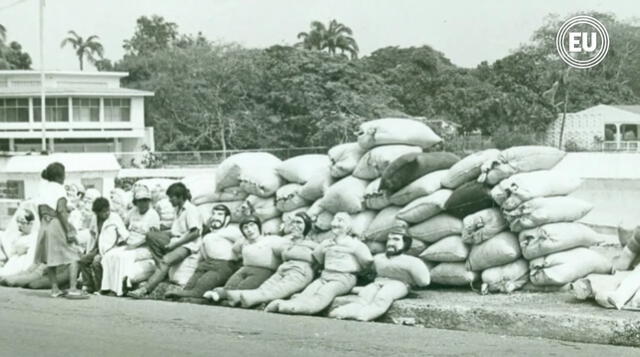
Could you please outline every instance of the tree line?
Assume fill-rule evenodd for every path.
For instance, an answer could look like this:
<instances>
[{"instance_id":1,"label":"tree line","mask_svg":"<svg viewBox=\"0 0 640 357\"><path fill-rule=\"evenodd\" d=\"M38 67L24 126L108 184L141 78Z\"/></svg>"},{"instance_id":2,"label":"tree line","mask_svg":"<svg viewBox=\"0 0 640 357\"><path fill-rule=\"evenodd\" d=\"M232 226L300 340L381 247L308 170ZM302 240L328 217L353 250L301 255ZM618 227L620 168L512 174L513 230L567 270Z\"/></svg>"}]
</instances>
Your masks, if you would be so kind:
<instances>
[{"instance_id":1,"label":"tree line","mask_svg":"<svg viewBox=\"0 0 640 357\"><path fill-rule=\"evenodd\" d=\"M84 39L73 32L62 44L72 44L81 64L85 55L98 70L126 71L130 74L123 85L155 92L155 96L146 100L147 125L154 126L157 146L160 150L210 150L270 147L327 146L354 139L354 132L360 122L374 118L414 116L449 120L461 125L461 132L478 132L502 140L526 140L527 135L541 131L563 111L574 112L598 104L637 104L640 96L640 33L637 22L619 20L611 14L588 13L604 23L612 39L609 54L601 64L589 70L570 70L556 55L555 35L563 20L557 16L550 16L532 36L530 41L493 63L483 62L475 68L462 68L455 65L442 53L427 45L407 48L392 46L379 49L367 56L360 57L356 37L351 28L335 20L328 23L312 22L308 31L297 34L299 42L292 46L275 45L264 49L253 49L230 43L212 42L202 34L180 33L178 25L159 16L143 16L137 20L133 36L123 42L124 57L114 62L103 58L104 51L95 35Z\"/></svg>"}]
</instances>

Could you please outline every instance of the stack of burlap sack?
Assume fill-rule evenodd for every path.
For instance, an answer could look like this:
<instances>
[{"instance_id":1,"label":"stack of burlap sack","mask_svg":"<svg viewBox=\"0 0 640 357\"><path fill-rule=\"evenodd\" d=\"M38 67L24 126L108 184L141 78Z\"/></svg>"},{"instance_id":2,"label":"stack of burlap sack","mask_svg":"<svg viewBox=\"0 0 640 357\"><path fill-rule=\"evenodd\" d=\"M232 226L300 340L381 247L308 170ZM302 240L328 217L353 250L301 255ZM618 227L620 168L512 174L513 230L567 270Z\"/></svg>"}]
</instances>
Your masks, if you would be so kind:
<instances>
[{"instance_id":1,"label":"stack of burlap sack","mask_svg":"<svg viewBox=\"0 0 640 357\"><path fill-rule=\"evenodd\" d=\"M587 248L597 243L599 235L590 228L577 222L593 208L591 204L567 195L577 189L582 182L577 178L550 171L563 157L565 153L552 147L526 146L511 148L503 151L493 160L488 161L483 165L479 181L492 186L491 195L495 202L500 205L504 222L510 230L508 243L506 237L501 249L508 247L515 261L490 274L483 272L483 281L489 284L489 290L493 290L491 286L498 277L502 282L499 290L510 291L525 284L527 272L530 282L537 286L563 286L591 273L606 273L611 271L611 261L595 251ZM516 260L521 254L523 259Z\"/></svg>"},{"instance_id":2,"label":"stack of burlap sack","mask_svg":"<svg viewBox=\"0 0 640 357\"><path fill-rule=\"evenodd\" d=\"M331 222L336 212L348 212L353 218L352 233L360 237L374 254L384 252L387 235L395 226L405 226L414 241L409 254L421 257L431 269L431 281L440 285L467 286L481 280L488 291L512 292L530 281L536 285L564 285L589 274L608 271L610 264L599 254L586 248L596 242L597 234L587 227L576 222L590 210L590 204L566 196L578 187L580 181L548 171L564 157L564 152L548 147L533 146L515 147L502 151L490 149L460 159L449 152L424 152L442 140L428 126L416 120L388 118L369 121L361 124L357 142L337 145L329 150L328 155L312 154L299 156L283 161L268 153L242 153L231 156L218 167L215 178L183 179L194 195L193 202L199 206L206 222L213 204L224 203L232 210L232 224L217 233L234 242L242 237L237 224L244 216L257 215L263 222L263 234L288 234L288 224L296 212L307 212L315 222L312 239L319 241L332 237Z\"/></svg>"}]
</instances>

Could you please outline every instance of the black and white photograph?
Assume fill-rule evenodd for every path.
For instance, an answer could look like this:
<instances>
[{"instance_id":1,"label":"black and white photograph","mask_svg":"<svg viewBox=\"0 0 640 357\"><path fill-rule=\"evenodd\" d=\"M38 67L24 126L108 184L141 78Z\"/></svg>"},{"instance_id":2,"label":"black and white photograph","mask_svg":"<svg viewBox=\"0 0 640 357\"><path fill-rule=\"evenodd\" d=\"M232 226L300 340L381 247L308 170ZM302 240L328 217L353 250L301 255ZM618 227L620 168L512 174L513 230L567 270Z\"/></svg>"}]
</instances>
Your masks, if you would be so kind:
<instances>
[{"instance_id":1,"label":"black and white photograph","mask_svg":"<svg viewBox=\"0 0 640 357\"><path fill-rule=\"evenodd\" d=\"M640 356L640 3L634 0L485 0L0 0L0 357L149 356L369 357L374 356Z\"/></svg>"}]
</instances>

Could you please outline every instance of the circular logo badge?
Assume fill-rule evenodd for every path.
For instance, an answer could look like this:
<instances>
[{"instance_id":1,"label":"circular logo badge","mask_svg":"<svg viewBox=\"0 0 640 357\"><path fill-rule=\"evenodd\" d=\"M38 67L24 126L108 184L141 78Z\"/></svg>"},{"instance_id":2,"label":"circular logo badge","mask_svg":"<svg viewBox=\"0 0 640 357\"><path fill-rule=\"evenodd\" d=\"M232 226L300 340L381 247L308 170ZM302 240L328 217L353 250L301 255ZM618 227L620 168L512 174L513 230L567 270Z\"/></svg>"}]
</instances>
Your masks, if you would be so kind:
<instances>
[{"instance_id":1,"label":"circular logo badge","mask_svg":"<svg viewBox=\"0 0 640 357\"><path fill-rule=\"evenodd\" d=\"M609 49L609 36L607 31L603 24L593 17L583 15L573 17L563 23L556 36L556 45L557 51L561 59L570 66L579 69L585 69L593 67L603 61Z\"/></svg>"}]
</instances>

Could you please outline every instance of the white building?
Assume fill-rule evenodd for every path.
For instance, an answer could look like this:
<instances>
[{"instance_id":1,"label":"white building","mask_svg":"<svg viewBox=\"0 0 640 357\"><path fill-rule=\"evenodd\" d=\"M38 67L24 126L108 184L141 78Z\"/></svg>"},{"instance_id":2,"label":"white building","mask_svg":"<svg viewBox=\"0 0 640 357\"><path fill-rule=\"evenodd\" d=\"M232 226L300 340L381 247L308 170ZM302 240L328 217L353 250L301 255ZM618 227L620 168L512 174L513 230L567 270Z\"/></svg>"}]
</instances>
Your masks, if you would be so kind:
<instances>
[{"instance_id":1,"label":"white building","mask_svg":"<svg viewBox=\"0 0 640 357\"><path fill-rule=\"evenodd\" d=\"M153 128L146 128L144 122L144 97L154 95L151 92L122 88L119 80L129 74L124 72L63 72L53 71L45 73L46 106L45 129L46 137L49 141L49 148L56 152L127 152L140 151L141 145L145 144L154 150ZM42 128L40 101L40 73L36 71L23 71L5 70L0 72L0 151L18 152L41 151Z\"/></svg>"},{"instance_id":2,"label":"white building","mask_svg":"<svg viewBox=\"0 0 640 357\"><path fill-rule=\"evenodd\" d=\"M575 113L567 113L564 126L562 143L564 148L574 144L580 149L592 151L640 151L640 109L640 105L605 105L601 104ZM562 113L557 119L548 126L546 133L546 145L558 146L562 124Z\"/></svg>"}]
</instances>

